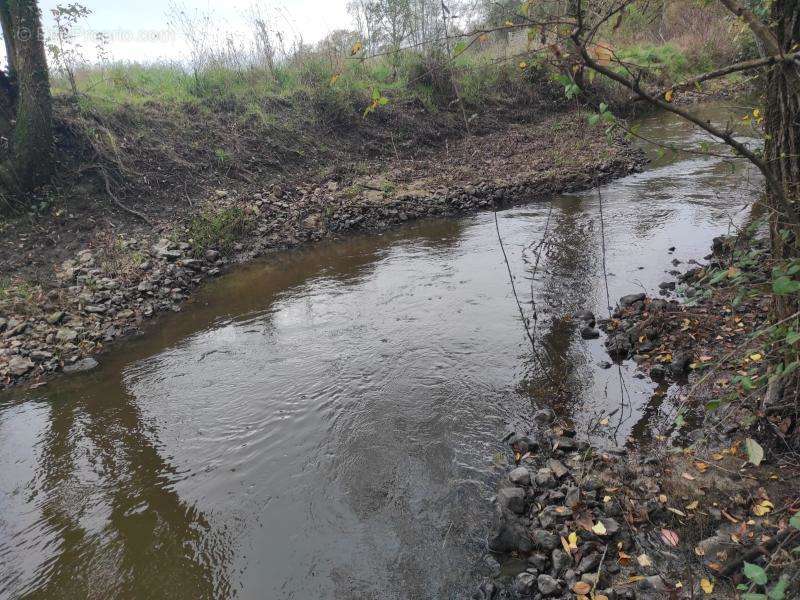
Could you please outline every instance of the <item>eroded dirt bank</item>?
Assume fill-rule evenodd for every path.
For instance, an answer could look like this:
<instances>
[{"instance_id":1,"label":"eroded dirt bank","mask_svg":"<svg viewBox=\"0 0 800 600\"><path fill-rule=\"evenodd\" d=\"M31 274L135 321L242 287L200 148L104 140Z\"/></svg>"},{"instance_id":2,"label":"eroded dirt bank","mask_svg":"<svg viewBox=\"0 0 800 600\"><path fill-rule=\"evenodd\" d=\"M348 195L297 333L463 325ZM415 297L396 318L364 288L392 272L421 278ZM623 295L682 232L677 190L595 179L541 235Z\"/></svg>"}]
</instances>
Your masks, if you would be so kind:
<instances>
[{"instance_id":1,"label":"eroded dirt bank","mask_svg":"<svg viewBox=\"0 0 800 600\"><path fill-rule=\"evenodd\" d=\"M5 249L2 270L4 307L0 322L0 389L25 381L41 382L50 373L91 369L97 364L94 357L114 341L140 331L148 320L161 311L179 310L196 286L234 263L249 260L270 251L279 250L357 230L379 230L414 219L462 213L589 187L640 168L643 157L623 142L609 143L600 129L587 126L584 114L572 113L548 117L534 125L511 126L492 134L455 140L423 161L398 155L387 168L341 178L309 178L301 183L215 190L210 197L191 202L186 214L165 213L151 228L131 220L106 218L87 224L85 236L80 233L83 214L60 210L35 222L32 227L8 226L2 233Z\"/></svg>"}]
</instances>

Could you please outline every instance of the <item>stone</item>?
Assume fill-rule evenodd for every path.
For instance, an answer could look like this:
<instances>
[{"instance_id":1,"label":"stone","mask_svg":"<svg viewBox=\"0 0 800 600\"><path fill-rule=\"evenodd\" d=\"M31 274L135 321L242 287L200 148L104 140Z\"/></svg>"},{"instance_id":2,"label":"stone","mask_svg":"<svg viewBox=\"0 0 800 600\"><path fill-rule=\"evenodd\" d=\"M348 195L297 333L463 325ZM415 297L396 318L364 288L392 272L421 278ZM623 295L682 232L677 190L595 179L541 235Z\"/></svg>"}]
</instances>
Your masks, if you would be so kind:
<instances>
[{"instance_id":1,"label":"stone","mask_svg":"<svg viewBox=\"0 0 800 600\"><path fill-rule=\"evenodd\" d=\"M534 422L541 426L551 424L555 419L555 414L553 410L549 408L545 408L536 411L533 416Z\"/></svg>"},{"instance_id":2,"label":"stone","mask_svg":"<svg viewBox=\"0 0 800 600\"><path fill-rule=\"evenodd\" d=\"M667 373L667 369L662 365L657 365L652 366L649 373L651 379L656 381L660 381L666 378Z\"/></svg>"},{"instance_id":3,"label":"stone","mask_svg":"<svg viewBox=\"0 0 800 600\"><path fill-rule=\"evenodd\" d=\"M588 340L593 339L597 339L601 336L599 330L589 326L581 327L580 334L582 338Z\"/></svg>"},{"instance_id":4,"label":"stone","mask_svg":"<svg viewBox=\"0 0 800 600\"><path fill-rule=\"evenodd\" d=\"M565 465L560 461L556 459L548 459L548 467L552 472L556 478L561 479L570 472Z\"/></svg>"},{"instance_id":5,"label":"stone","mask_svg":"<svg viewBox=\"0 0 800 600\"><path fill-rule=\"evenodd\" d=\"M670 589L661 577L660 575L652 575L638 582L638 589L645 591L653 591L659 593L667 593Z\"/></svg>"},{"instance_id":6,"label":"stone","mask_svg":"<svg viewBox=\"0 0 800 600\"><path fill-rule=\"evenodd\" d=\"M675 377L679 377L683 375L687 372L692 361L692 358L690 354L684 352L680 352L672 356L674 357L670 365L670 370Z\"/></svg>"},{"instance_id":7,"label":"stone","mask_svg":"<svg viewBox=\"0 0 800 600\"><path fill-rule=\"evenodd\" d=\"M576 571L581 574L589 572L596 572L597 569L600 563L601 557L598 553L594 553L586 556L582 558L577 567Z\"/></svg>"},{"instance_id":8,"label":"stone","mask_svg":"<svg viewBox=\"0 0 800 600\"><path fill-rule=\"evenodd\" d=\"M544 488L552 488L555 484L555 479L553 475L553 471L548 468L543 468L538 470L534 478L534 481L537 487Z\"/></svg>"},{"instance_id":9,"label":"stone","mask_svg":"<svg viewBox=\"0 0 800 600\"><path fill-rule=\"evenodd\" d=\"M500 553L506 553L514 551L528 553L533 549L533 545L524 526L516 519L503 518L500 523L495 534L488 539L488 546L490 550Z\"/></svg>"},{"instance_id":10,"label":"stone","mask_svg":"<svg viewBox=\"0 0 800 600\"><path fill-rule=\"evenodd\" d=\"M536 552L532 554L528 557L528 563L535 568L540 571L542 571L546 568L548 560L547 556L541 553Z\"/></svg>"},{"instance_id":11,"label":"stone","mask_svg":"<svg viewBox=\"0 0 800 600\"><path fill-rule=\"evenodd\" d=\"M63 370L66 373L70 373L81 372L91 370L98 366L98 362L94 358L89 357L78 361L73 364L65 366Z\"/></svg>"},{"instance_id":12,"label":"stone","mask_svg":"<svg viewBox=\"0 0 800 600\"><path fill-rule=\"evenodd\" d=\"M509 479L514 485L521 486L529 486L531 482L530 472L527 468L523 467L517 467L509 473Z\"/></svg>"},{"instance_id":13,"label":"stone","mask_svg":"<svg viewBox=\"0 0 800 600\"><path fill-rule=\"evenodd\" d=\"M537 577L536 583L539 591L545 596L552 596L559 592L561 588L560 582L556 579L549 575L542 574Z\"/></svg>"},{"instance_id":14,"label":"stone","mask_svg":"<svg viewBox=\"0 0 800 600\"><path fill-rule=\"evenodd\" d=\"M581 498L581 492L579 488L575 486L570 486L567 490L565 499L564 504L568 507L573 509L580 504Z\"/></svg>"},{"instance_id":15,"label":"stone","mask_svg":"<svg viewBox=\"0 0 800 600\"><path fill-rule=\"evenodd\" d=\"M586 310L582 310L575 313L574 318L585 322L591 326L594 326L595 322L595 315L590 311Z\"/></svg>"},{"instance_id":16,"label":"stone","mask_svg":"<svg viewBox=\"0 0 800 600\"><path fill-rule=\"evenodd\" d=\"M29 359L24 357L14 356L8 363L8 368L10 373L15 376L20 377L24 375L34 368L35 364Z\"/></svg>"},{"instance_id":17,"label":"stone","mask_svg":"<svg viewBox=\"0 0 800 600\"><path fill-rule=\"evenodd\" d=\"M541 529L532 531L531 537L535 547L546 550L550 552L555 549L560 545L560 540L558 536L548 531Z\"/></svg>"},{"instance_id":18,"label":"stone","mask_svg":"<svg viewBox=\"0 0 800 600\"><path fill-rule=\"evenodd\" d=\"M101 305L89 305L85 307L85 311L89 313L98 314L105 313L108 309L108 307Z\"/></svg>"},{"instance_id":19,"label":"stone","mask_svg":"<svg viewBox=\"0 0 800 600\"><path fill-rule=\"evenodd\" d=\"M67 328L62 328L57 331L56 336L57 341L63 343L72 342L78 338L78 334L75 330Z\"/></svg>"},{"instance_id":20,"label":"stone","mask_svg":"<svg viewBox=\"0 0 800 600\"><path fill-rule=\"evenodd\" d=\"M618 534L620 530L620 524L614 519L609 517L605 517L600 519L606 530L606 537L612 537Z\"/></svg>"},{"instance_id":21,"label":"stone","mask_svg":"<svg viewBox=\"0 0 800 600\"><path fill-rule=\"evenodd\" d=\"M517 592L522 595L531 595L536 588L537 580L535 576L526 572L518 574L515 580L515 588Z\"/></svg>"},{"instance_id":22,"label":"stone","mask_svg":"<svg viewBox=\"0 0 800 600\"><path fill-rule=\"evenodd\" d=\"M557 548L553 550L551 556L553 572L554 576L559 576L568 568L572 565L572 557L562 550Z\"/></svg>"},{"instance_id":23,"label":"stone","mask_svg":"<svg viewBox=\"0 0 800 600\"><path fill-rule=\"evenodd\" d=\"M30 358L37 362L43 362L49 360L53 358L53 353L48 351L42 350L36 350L30 353Z\"/></svg>"},{"instance_id":24,"label":"stone","mask_svg":"<svg viewBox=\"0 0 800 600\"><path fill-rule=\"evenodd\" d=\"M59 323L64 319L65 315L65 311L55 311L47 316L46 319L47 323L51 325L55 325Z\"/></svg>"},{"instance_id":25,"label":"stone","mask_svg":"<svg viewBox=\"0 0 800 600\"><path fill-rule=\"evenodd\" d=\"M671 290L675 290L676 286L676 282L672 281L670 282L663 282L659 284L659 288L666 291Z\"/></svg>"},{"instance_id":26,"label":"stone","mask_svg":"<svg viewBox=\"0 0 800 600\"><path fill-rule=\"evenodd\" d=\"M216 262L220 256L220 252L214 249L207 249L204 254L204 258L209 262Z\"/></svg>"},{"instance_id":27,"label":"stone","mask_svg":"<svg viewBox=\"0 0 800 600\"><path fill-rule=\"evenodd\" d=\"M631 294L621 297L619 301L620 306L624 308L632 305L637 302L641 302L645 300L646 296L644 293L638 293L634 294Z\"/></svg>"},{"instance_id":28,"label":"stone","mask_svg":"<svg viewBox=\"0 0 800 600\"><path fill-rule=\"evenodd\" d=\"M515 487L508 487L500 490L497 495L497 501L500 506L517 514L522 514L525 509L525 492L521 488Z\"/></svg>"}]
</instances>

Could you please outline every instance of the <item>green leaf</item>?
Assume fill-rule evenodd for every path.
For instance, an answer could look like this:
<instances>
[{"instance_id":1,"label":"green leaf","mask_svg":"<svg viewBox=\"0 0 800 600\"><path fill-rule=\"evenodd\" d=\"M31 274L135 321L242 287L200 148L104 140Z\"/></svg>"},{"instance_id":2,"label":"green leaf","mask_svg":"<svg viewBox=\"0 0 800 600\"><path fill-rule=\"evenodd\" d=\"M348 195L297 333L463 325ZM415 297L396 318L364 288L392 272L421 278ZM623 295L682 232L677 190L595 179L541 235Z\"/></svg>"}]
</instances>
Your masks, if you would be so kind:
<instances>
[{"instance_id":1,"label":"green leaf","mask_svg":"<svg viewBox=\"0 0 800 600\"><path fill-rule=\"evenodd\" d=\"M675 425L679 428L682 428L686 423L685 419L682 413L679 413L676 417L675 421Z\"/></svg>"},{"instance_id":2,"label":"green leaf","mask_svg":"<svg viewBox=\"0 0 800 600\"><path fill-rule=\"evenodd\" d=\"M800 332L792 329L787 332L785 340L787 345L793 345L799 341L800 341Z\"/></svg>"},{"instance_id":3,"label":"green leaf","mask_svg":"<svg viewBox=\"0 0 800 600\"><path fill-rule=\"evenodd\" d=\"M601 113L605 113L608 109L608 105L606 103L602 102L601 102L599 106L599 109Z\"/></svg>"},{"instance_id":4,"label":"green leaf","mask_svg":"<svg viewBox=\"0 0 800 600\"><path fill-rule=\"evenodd\" d=\"M764 585L769 581L765 570L761 567L752 563L745 562L743 571L745 576L751 581L759 585Z\"/></svg>"},{"instance_id":5,"label":"green leaf","mask_svg":"<svg viewBox=\"0 0 800 600\"><path fill-rule=\"evenodd\" d=\"M599 114L592 114L588 116L588 121L590 125L595 125L599 122L600 116Z\"/></svg>"},{"instance_id":6,"label":"green leaf","mask_svg":"<svg viewBox=\"0 0 800 600\"><path fill-rule=\"evenodd\" d=\"M773 292L778 295L788 295L800 291L800 281L795 281L786 276L781 276L773 281Z\"/></svg>"},{"instance_id":7,"label":"green leaf","mask_svg":"<svg viewBox=\"0 0 800 600\"><path fill-rule=\"evenodd\" d=\"M763 460L764 456L764 451L760 444L752 438L747 438L745 442L746 449L749 461L756 466L759 466Z\"/></svg>"},{"instance_id":8,"label":"green leaf","mask_svg":"<svg viewBox=\"0 0 800 600\"><path fill-rule=\"evenodd\" d=\"M799 530L800 530L800 512L798 512L789 520L789 524L793 527Z\"/></svg>"},{"instance_id":9,"label":"green leaf","mask_svg":"<svg viewBox=\"0 0 800 600\"><path fill-rule=\"evenodd\" d=\"M789 583L789 579L785 577L781 577L779 581L768 593L768 598L771 600L785 600L785 593Z\"/></svg>"},{"instance_id":10,"label":"green leaf","mask_svg":"<svg viewBox=\"0 0 800 600\"><path fill-rule=\"evenodd\" d=\"M709 282L712 285L716 284L720 282L724 279L725 279L728 273L727 270L721 270L716 273Z\"/></svg>"},{"instance_id":11,"label":"green leaf","mask_svg":"<svg viewBox=\"0 0 800 600\"><path fill-rule=\"evenodd\" d=\"M376 101L380 99L381 98L381 94L379 90L377 88L373 88L372 93L372 100Z\"/></svg>"},{"instance_id":12,"label":"green leaf","mask_svg":"<svg viewBox=\"0 0 800 600\"><path fill-rule=\"evenodd\" d=\"M741 600L768 600L766 594L754 593L746 593L741 596Z\"/></svg>"}]
</instances>

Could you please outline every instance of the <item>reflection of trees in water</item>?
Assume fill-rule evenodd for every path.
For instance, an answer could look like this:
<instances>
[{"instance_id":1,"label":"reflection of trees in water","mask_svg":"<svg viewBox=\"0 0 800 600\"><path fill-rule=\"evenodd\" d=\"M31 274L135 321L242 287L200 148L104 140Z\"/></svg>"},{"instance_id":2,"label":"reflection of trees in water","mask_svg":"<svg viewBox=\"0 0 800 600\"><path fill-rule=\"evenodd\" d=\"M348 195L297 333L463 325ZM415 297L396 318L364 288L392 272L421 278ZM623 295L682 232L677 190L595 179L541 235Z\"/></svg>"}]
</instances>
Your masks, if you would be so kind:
<instances>
[{"instance_id":1,"label":"reflection of trees in water","mask_svg":"<svg viewBox=\"0 0 800 600\"><path fill-rule=\"evenodd\" d=\"M56 551L42 566L25 594L24 598L226 598L231 592L227 571L231 558L231 544L222 532L215 532L202 512L182 500L172 487L178 475L176 468L159 454L153 431L147 427L133 397L120 392L111 392L99 389L83 400L55 397L50 399L49 428L43 438L40 461L34 483L41 518L36 527L57 539L47 545Z\"/></svg>"},{"instance_id":2,"label":"reflection of trees in water","mask_svg":"<svg viewBox=\"0 0 800 600\"><path fill-rule=\"evenodd\" d=\"M591 384L591 373L587 359L577 343L576 323L571 317L576 311L593 305L593 279L600 247L599 229L585 211L583 198L576 196L556 199L549 231L534 286L539 317L536 340L542 362L532 360L529 364L527 374L521 385L523 393L529 395L537 404L545 403L564 415L574 409L574 403L581 398L581 391Z\"/></svg>"}]
</instances>

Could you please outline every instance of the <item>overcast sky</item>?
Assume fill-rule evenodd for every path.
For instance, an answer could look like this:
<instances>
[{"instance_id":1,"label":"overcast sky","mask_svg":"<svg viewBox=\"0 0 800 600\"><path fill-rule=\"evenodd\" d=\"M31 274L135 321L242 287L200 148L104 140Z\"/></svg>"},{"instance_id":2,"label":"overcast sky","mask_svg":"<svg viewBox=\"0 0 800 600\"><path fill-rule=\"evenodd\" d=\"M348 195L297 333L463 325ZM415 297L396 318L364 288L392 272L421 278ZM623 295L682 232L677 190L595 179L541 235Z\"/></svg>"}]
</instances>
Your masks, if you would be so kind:
<instances>
[{"instance_id":1,"label":"overcast sky","mask_svg":"<svg viewBox=\"0 0 800 600\"><path fill-rule=\"evenodd\" d=\"M85 53L90 56L95 45L93 33L98 30L110 35L111 58L115 60L134 61L152 61L162 59L180 59L185 57L186 45L169 32L168 19L171 3L167 0L83 0L81 4L94 11L85 22L86 33L82 36ZM275 16L278 29L290 40L299 34L307 42L317 41L334 29L349 28L351 21L346 12L346 0L238 0L232 1L182 0L179 4L187 9L188 14L197 11L213 14L221 30L237 32L246 30L248 9L259 4L265 12ZM46 30L50 32L53 22L50 10L58 4L67 4L66 0L40 0Z\"/></svg>"}]
</instances>

